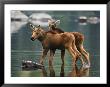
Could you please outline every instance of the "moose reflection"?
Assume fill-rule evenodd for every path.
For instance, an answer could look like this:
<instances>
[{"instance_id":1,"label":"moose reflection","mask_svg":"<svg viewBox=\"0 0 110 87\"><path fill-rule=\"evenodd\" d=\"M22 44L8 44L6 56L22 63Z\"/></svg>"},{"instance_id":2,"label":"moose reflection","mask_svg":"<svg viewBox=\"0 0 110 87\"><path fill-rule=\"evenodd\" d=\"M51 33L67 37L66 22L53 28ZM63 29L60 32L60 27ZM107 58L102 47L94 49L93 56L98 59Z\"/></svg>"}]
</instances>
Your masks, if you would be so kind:
<instances>
[{"instance_id":1,"label":"moose reflection","mask_svg":"<svg viewBox=\"0 0 110 87\"><path fill-rule=\"evenodd\" d=\"M76 64L74 68L73 66L73 68L68 75L70 77L89 77L89 67L87 68L81 67L83 66L79 67L78 67Z\"/></svg>"},{"instance_id":2,"label":"moose reflection","mask_svg":"<svg viewBox=\"0 0 110 87\"><path fill-rule=\"evenodd\" d=\"M89 77L89 68L84 68L83 66L79 66L75 65L76 66L72 68L72 69L69 73L68 72L66 76L65 74L64 67L63 63L61 66L61 70L58 76L59 77L66 77L64 76L69 77ZM45 68L41 70L43 71L41 72L43 77L56 77L55 71L53 66L51 64L49 67L49 73L47 73L47 70Z\"/></svg>"}]
</instances>

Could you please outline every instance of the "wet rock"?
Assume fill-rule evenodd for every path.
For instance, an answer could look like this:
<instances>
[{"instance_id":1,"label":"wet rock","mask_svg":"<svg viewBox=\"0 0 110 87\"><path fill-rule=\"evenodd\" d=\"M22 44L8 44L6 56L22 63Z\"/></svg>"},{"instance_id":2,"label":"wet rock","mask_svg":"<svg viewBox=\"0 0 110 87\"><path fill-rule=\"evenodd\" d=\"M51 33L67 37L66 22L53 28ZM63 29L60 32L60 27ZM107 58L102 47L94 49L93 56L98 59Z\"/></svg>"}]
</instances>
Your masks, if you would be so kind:
<instances>
[{"instance_id":1,"label":"wet rock","mask_svg":"<svg viewBox=\"0 0 110 87\"><path fill-rule=\"evenodd\" d=\"M22 64L22 70L32 70L43 69L45 67L43 65L32 61L26 60L28 61L24 61L23 59Z\"/></svg>"}]
</instances>

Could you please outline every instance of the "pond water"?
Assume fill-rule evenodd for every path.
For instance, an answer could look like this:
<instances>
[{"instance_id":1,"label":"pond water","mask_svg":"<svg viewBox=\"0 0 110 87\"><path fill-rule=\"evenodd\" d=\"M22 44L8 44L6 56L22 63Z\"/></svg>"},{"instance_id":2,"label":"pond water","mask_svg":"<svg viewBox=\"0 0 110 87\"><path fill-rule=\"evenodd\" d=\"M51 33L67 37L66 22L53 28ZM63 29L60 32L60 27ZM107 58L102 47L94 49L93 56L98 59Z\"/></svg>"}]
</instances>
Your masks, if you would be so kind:
<instances>
[{"instance_id":1,"label":"pond water","mask_svg":"<svg viewBox=\"0 0 110 87\"><path fill-rule=\"evenodd\" d=\"M47 56L44 64L45 66L45 67L42 71L41 69L35 70L30 70L28 71L22 70L21 65L22 67L22 60L31 60L37 62L38 62L40 57L42 54L42 48L41 44L38 40L34 41L31 41L30 36L31 38L31 31L29 28L28 22L23 24L16 33L11 33L11 76L14 77L51 77L49 76L56 77L78 77L99 77L100 75L100 22L98 23L93 23L87 22L84 24L80 24L78 19L80 16L84 16L88 18L93 17L100 17L100 12L98 11L44 11L43 12L47 13L53 17L51 18L58 19L61 21L60 25L58 25L62 30L72 32L80 32L85 35L84 48L85 48L88 53L89 51L90 57L91 67L87 69L82 68L81 65L80 61L77 62L77 67L73 68L72 65L72 58L68 52L66 50L65 59L65 64L63 67L61 60L60 54L60 50L57 50L55 55L54 57L53 66L48 66L48 59L49 53ZM41 13L42 11L21 11L28 17L34 13ZM12 25L11 28L14 26L16 25ZM13 23L16 21L12 21ZM17 23L20 24L20 22ZM15 29L17 28L15 27L14 27ZM47 27L46 28L47 30Z\"/></svg>"}]
</instances>

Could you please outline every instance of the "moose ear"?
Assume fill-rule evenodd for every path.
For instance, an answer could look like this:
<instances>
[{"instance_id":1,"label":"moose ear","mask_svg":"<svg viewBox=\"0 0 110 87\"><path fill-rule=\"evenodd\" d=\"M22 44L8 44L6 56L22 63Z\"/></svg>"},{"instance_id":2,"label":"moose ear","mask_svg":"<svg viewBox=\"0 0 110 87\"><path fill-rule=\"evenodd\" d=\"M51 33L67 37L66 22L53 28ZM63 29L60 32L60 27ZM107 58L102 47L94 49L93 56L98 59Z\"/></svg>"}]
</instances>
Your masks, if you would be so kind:
<instances>
[{"instance_id":1,"label":"moose ear","mask_svg":"<svg viewBox=\"0 0 110 87\"><path fill-rule=\"evenodd\" d=\"M31 24L29 24L31 28L31 29L35 29L35 26Z\"/></svg>"},{"instance_id":2,"label":"moose ear","mask_svg":"<svg viewBox=\"0 0 110 87\"><path fill-rule=\"evenodd\" d=\"M39 27L40 27L40 25L36 26Z\"/></svg>"},{"instance_id":3,"label":"moose ear","mask_svg":"<svg viewBox=\"0 0 110 87\"><path fill-rule=\"evenodd\" d=\"M60 20L58 20L55 22L58 26L60 24Z\"/></svg>"},{"instance_id":4,"label":"moose ear","mask_svg":"<svg viewBox=\"0 0 110 87\"><path fill-rule=\"evenodd\" d=\"M50 21L52 20L48 20L48 23L52 22Z\"/></svg>"}]
</instances>

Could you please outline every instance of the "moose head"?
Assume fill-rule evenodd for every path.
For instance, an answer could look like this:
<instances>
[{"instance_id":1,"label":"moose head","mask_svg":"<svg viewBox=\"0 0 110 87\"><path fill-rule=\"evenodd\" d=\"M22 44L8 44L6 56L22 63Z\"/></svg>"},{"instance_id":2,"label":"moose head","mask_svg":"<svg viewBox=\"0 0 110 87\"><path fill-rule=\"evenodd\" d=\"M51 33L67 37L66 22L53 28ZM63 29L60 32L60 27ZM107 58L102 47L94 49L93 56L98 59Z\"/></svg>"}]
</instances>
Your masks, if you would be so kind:
<instances>
[{"instance_id":1,"label":"moose head","mask_svg":"<svg viewBox=\"0 0 110 87\"><path fill-rule=\"evenodd\" d=\"M32 33L31 40L34 41L36 39L38 39L41 33L41 29L40 25L36 26L32 24L30 24L30 28L32 29Z\"/></svg>"},{"instance_id":2,"label":"moose head","mask_svg":"<svg viewBox=\"0 0 110 87\"><path fill-rule=\"evenodd\" d=\"M53 28L57 28L55 27L60 24L60 20L48 20L48 23L49 29Z\"/></svg>"}]
</instances>

